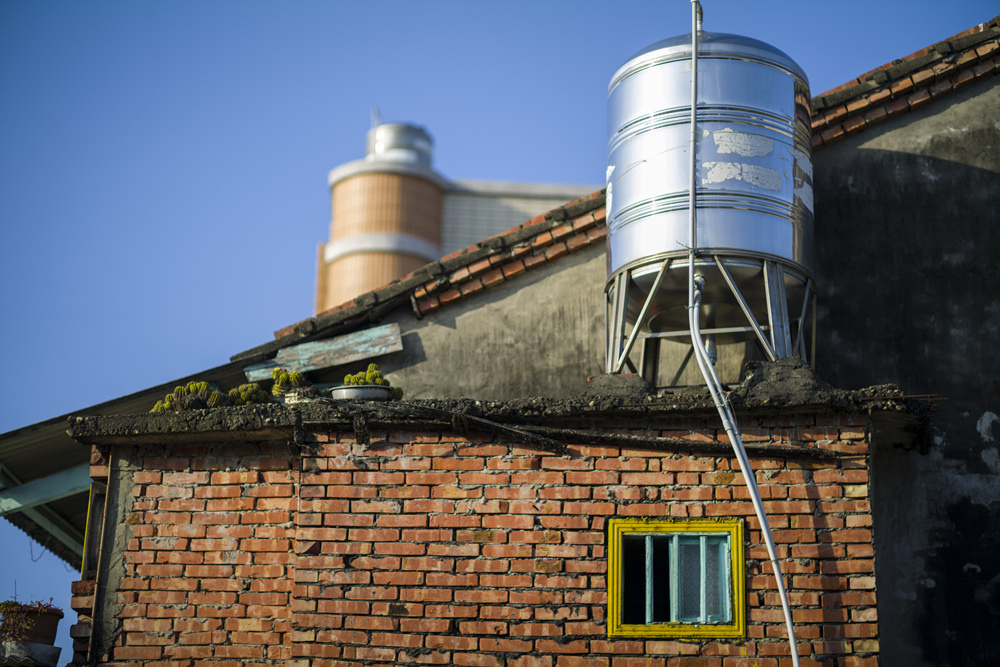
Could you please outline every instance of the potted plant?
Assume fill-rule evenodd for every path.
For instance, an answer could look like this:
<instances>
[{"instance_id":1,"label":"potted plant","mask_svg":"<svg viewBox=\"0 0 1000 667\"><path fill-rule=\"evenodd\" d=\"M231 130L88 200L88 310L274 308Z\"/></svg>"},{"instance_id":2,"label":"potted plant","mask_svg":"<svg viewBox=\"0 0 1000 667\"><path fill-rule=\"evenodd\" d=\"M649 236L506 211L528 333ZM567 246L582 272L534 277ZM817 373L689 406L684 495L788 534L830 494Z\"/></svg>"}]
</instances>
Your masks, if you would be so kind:
<instances>
[{"instance_id":1,"label":"potted plant","mask_svg":"<svg viewBox=\"0 0 1000 667\"><path fill-rule=\"evenodd\" d=\"M330 389L327 393L333 399L385 400L389 399L398 400L402 398L402 390L397 387L392 387L388 379L383 377L377 364L371 363L366 371L346 375L344 379L344 385Z\"/></svg>"},{"instance_id":2,"label":"potted plant","mask_svg":"<svg viewBox=\"0 0 1000 667\"><path fill-rule=\"evenodd\" d=\"M33 601L29 603L21 603L14 598L0 603L0 642L33 643L54 645L59 621L64 615L62 610L49 602Z\"/></svg>"},{"instance_id":3,"label":"potted plant","mask_svg":"<svg viewBox=\"0 0 1000 667\"><path fill-rule=\"evenodd\" d=\"M300 371L288 371L280 367L275 367L271 373L273 381L272 394L277 398L287 404L303 402L320 396L318 392Z\"/></svg>"}]
</instances>

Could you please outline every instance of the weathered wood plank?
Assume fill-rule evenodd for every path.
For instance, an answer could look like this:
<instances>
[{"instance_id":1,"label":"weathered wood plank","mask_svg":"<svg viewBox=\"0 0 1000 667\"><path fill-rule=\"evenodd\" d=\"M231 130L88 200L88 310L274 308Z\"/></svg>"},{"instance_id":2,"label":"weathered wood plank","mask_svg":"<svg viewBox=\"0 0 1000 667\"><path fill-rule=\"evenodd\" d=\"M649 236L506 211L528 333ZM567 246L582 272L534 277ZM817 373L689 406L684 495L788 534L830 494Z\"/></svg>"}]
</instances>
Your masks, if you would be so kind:
<instances>
[{"instance_id":1,"label":"weathered wood plank","mask_svg":"<svg viewBox=\"0 0 1000 667\"><path fill-rule=\"evenodd\" d=\"M309 342L281 349L273 360L249 365L243 369L249 382L270 379L272 369L277 367L304 372L317 370L346 364L403 350L399 326L396 322L325 340Z\"/></svg>"}]
</instances>

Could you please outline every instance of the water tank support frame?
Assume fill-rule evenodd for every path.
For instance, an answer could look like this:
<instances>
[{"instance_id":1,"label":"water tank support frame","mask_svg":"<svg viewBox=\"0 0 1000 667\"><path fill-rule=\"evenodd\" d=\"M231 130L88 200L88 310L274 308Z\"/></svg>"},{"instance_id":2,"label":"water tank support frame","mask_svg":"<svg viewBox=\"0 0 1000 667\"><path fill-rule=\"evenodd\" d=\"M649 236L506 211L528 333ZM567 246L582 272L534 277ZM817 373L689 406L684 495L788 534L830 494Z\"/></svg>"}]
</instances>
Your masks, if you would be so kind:
<instances>
[{"instance_id":1,"label":"water tank support frame","mask_svg":"<svg viewBox=\"0 0 1000 667\"><path fill-rule=\"evenodd\" d=\"M789 329L787 300L784 282L784 272L781 266L770 260L764 260L764 282L772 348L776 357L781 358L792 356L791 338Z\"/></svg>"},{"instance_id":2,"label":"water tank support frame","mask_svg":"<svg viewBox=\"0 0 1000 667\"><path fill-rule=\"evenodd\" d=\"M797 351L803 361L809 364L815 353L815 295L812 291L812 284L810 279L807 278L804 291L803 303L798 321L799 325L796 334L796 339L793 345L793 349ZM813 306L813 323L812 321L813 340L812 353L807 355L805 344L805 338L803 334L807 311L810 301Z\"/></svg>"},{"instance_id":3,"label":"water tank support frame","mask_svg":"<svg viewBox=\"0 0 1000 667\"><path fill-rule=\"evenodd\" d=\"M608 371L612 373L620 373L637 338L640 330L639 324L643 321L650 305L656 296L663 278L666 274L673 259L668 257L661 265L657 273L651 288L636 319L636 323L623 347L621 347L621 340L624 335L624 317L621 318L621 327L616 326L614 334L616 361L613 368ZM624 284L631 280L631 270L627 270L624 275Z\"/></svg>"},{"instance_id":4,"label":"water tank support frame","mask_svg":"<svg viewBox=\"0 0 1000 667\"><path fill-rule=\"evenodd\" d=\"M713 256L714 260L736 300L755 333L762 348L769 361L774 362L777 358L775 352L768 339L764 334L761 326L757 321L743 296L725 265L720 256Z\"/></svg>"},{"instance_id":5,"label":"water tank support frame","mask_svg":"<svg viewBox=\"0 0 1000 667\"><path fill-rule=\"evenodd\" d=\"M768 315L766 324L761 324L755 316L732 274L728 262L732 257L704 251L698 256L714 263L747 322L746 326L726 326L701 329L702 335L752 333L768 361L773 362L783 357L798 356L808 365L815 356L815 306L816 296L811 279L804 276L803 303L789 304L784 282L786 271L781 262L761 258L760 266ZM621 373L625 366L655 384L659 369L659 345L649 342L689 337L690 329L682 329L651 332L642 325L663 278L668 274L675 258L667 258L660 265L652 286L636 318L628 317L629 287L634 273L644 267L635 267L619 271L611 282L607 297L607 358L606 372L610 374ZM811 304L812 308L812 326L811 345L807 342L805 331ZM638 340L642 340L638 366L629 358ZM798 317L793 319L790 312L797 312Z\"/></svg>"},{"instance_id":6,"label":"water tank support frame","mask_svg":"<svg viewBox=\"0 0 1000 667\"><path fill-rule=\"evenodd\" d=\"M621 343L623 336L622 328L624 324L627 300L627 288L630 276L628 272L616 274L613 284L608 296L606 314L606 372L610 374L615 362L619 357L621 349ZM627 360L634 373L631 362Z\"/></svg>"}]
</instances>

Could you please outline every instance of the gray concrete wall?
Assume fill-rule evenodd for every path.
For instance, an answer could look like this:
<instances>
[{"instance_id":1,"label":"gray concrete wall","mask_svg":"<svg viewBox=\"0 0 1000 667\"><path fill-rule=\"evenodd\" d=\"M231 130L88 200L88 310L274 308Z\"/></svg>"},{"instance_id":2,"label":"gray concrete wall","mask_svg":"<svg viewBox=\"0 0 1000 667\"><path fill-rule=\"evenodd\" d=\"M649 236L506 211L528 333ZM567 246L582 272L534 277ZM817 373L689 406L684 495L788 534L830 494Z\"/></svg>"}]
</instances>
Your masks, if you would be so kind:
<instances>
[{"instance_id":1,"label":"gray concrete wall","mask_svg":"<svg viewBox=\"0 0 1000 667\"><path fill-rule=\"evenodd\" d=\"M945 665L1000 664L1000 423L1000 354L1000 267L1000 82L994 79L960 90L945 99L819 151L815 156L816 243L819 298L817 370L823 378L842 388L894 381L909 393L935 393L945 400L934 403L932 438L925 452L892 449L877 453L874 478L876 535L882 663L889 665Z\"/></svg>"},{"instance_id":2,"label":"gray concrete wall","mask_svg":"<svg viewBox=\"0 0 1000 667\"><path fill-rule=\"evenodd\" d=\"M588 376L603 373L604 341L603 289L606 269L603 243L595 245L523 274L499 286L467 298L418 320L411 312L393 317L400 324L404 350L380 360L380 366L394 384L405 388L407 398L446 398L469 397L486 400L540 396L565 398L583 391Z\"/></svg>"}]
</instances>

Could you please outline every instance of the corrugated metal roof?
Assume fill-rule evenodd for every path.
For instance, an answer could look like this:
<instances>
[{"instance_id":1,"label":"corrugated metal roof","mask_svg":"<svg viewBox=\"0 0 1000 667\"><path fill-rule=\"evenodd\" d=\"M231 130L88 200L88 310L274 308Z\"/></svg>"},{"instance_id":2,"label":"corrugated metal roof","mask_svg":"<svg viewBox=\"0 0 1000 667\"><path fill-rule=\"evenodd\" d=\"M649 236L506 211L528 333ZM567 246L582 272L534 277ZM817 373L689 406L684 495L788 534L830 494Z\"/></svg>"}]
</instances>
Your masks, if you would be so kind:
<instances>
[{"instance_id":1,"label":"corrugated metal roof","mask_svg":"<svg viewBox=\"0 0 1000 667\"><path fill-rule=\"evenodd\" d=\"M22 484L45 477L53 473L90 462L90 449L78 443L67 435L67 421L70 416L86 416L141 413L149 411L154 404L175 387L193 380L203 380L212 382L227 390L245 382L243 371L244 363L229 363L105 402L5 433L0 434L0 466ZM85 493L64 498L38 507L40 513L57 521L62 519L82 538L85 531L88 499ZM13 513L3 517L42 545L74 567L79 567L79 557L68 547L52 536L50 532L24 513Z\"/></svg>"}]
</instances>

